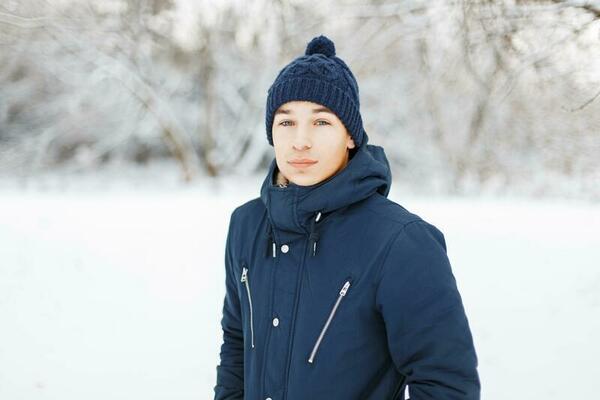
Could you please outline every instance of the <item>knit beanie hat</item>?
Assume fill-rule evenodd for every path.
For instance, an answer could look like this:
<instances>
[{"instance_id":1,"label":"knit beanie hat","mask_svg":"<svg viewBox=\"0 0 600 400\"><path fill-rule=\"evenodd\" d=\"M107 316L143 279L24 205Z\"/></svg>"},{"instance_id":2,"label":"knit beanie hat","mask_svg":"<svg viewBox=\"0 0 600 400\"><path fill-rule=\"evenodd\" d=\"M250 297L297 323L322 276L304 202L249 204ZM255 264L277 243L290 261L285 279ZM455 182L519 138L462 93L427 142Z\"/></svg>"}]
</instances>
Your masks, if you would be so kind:
<instances>
[{"instance_id":1,"label":"knit beanie hat","mask_svg":"<svg viewBox=\"0 0 600 400\"><path fill-rule=\"evenodd\" d=\"M355 77L343 60L336 56L334 43L327 37L321 35L314 38L308 43L304 55L295 59L281 70L268 91L266 106L266 130L269 144L273 147L272 128L275 111L283 104L290 101L298 100L311 101L325 106L334 112L343 123L354 142L357 148L368 141L368 137L363 128L360 111L359 90Z\"/></svg>"}]
</instances>

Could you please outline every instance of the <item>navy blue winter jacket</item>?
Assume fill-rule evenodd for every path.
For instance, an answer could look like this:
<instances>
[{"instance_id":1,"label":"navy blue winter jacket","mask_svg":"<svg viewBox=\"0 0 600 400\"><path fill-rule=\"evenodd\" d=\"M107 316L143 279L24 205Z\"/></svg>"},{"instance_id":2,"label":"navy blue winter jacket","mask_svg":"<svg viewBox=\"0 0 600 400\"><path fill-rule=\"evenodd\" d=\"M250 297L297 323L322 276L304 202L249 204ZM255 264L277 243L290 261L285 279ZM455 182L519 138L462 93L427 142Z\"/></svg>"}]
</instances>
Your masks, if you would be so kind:
<instances>
[{"instance_id":1,"label":"navy blue winter jacket","mask_svg":"<svg viewBox=\"0 0 600 400\"><path fill-rule=\"evenodd\" d=\"M444 235L433 225L387 198L391 184L391 172L383 148L371 144L361 146L342 171L313 186L300 186L290 182L285 188L275 185L277 166L274 158L257 197L236 208L230 216L225 255L226 289L221 323L223 334L214 400L386 400L410 398L416 400L480 399L480 384L477 368L478 362L470 328L446 251Z\"/></svg>"}]
</instances>

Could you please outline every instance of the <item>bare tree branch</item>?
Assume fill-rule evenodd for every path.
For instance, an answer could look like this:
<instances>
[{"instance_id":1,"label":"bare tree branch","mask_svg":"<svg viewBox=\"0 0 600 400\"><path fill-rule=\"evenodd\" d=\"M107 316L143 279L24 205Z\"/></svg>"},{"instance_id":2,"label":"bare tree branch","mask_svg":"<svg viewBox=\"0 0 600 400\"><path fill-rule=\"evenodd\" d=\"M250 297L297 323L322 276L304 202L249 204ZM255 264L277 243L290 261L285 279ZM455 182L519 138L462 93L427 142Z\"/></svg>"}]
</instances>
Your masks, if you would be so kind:
<instances>
[{"instance_id":1,"label":"bare tree branch","mask_svg":"<svg viewBox=\"0 0 600 400\"><path fill-rule=\"evenodd\" d=\"M4 12L0 12L0 24L5 24L14 26L20 28L29 29L33 28L42 27L47 21L47 17L24 17Z\"/></svg>"}]
</instances>

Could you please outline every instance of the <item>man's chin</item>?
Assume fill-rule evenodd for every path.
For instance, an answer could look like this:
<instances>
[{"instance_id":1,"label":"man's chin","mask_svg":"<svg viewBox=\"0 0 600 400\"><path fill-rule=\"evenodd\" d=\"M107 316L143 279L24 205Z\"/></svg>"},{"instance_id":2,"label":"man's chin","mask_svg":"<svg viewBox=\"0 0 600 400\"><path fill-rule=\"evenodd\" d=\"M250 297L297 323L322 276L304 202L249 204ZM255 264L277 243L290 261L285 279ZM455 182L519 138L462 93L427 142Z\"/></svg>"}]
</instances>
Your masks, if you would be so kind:
<instances>
[{"instance_id":1,"label":"man's chin","mask_svg":"<svg viewBox=\"0 0 600 400\"><path fill-rule=\"evenodd\" d=\"M310 186L318 183L322 180L314 176L314 174L293 174L288 178L291 183L292 183L299 186Z\"/></svg>"}]
</instances>

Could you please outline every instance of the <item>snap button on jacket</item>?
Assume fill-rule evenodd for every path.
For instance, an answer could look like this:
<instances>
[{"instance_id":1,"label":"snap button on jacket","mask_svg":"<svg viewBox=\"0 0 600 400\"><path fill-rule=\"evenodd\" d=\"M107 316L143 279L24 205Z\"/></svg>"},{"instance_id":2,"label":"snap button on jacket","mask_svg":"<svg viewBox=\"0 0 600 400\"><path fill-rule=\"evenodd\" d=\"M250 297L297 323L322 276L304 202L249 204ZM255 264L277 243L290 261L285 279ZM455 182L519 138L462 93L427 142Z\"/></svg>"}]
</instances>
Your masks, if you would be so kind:
<instances>
[{"instance_id":1,"label":"snap button on jacket","mask_svg":"<svg viewBox=\"0 0 600 400\"><path fill-rule=\"evenodd\" d=\"M237 207L231 214L226 242L225 263L226 289L221 323L223 336L214 394L214 400L388 400L409 398L415 400L480 399L480 383L477 369L478 361L468 321L446 251L445 235L433 225L387 198L391 184L391 172L383 148L367 143L359 148L343 170L313 186L301 186L291 183L284 187L276 185L277 164L273 158L259 196Z\"/></svg>"}]
</instances>

